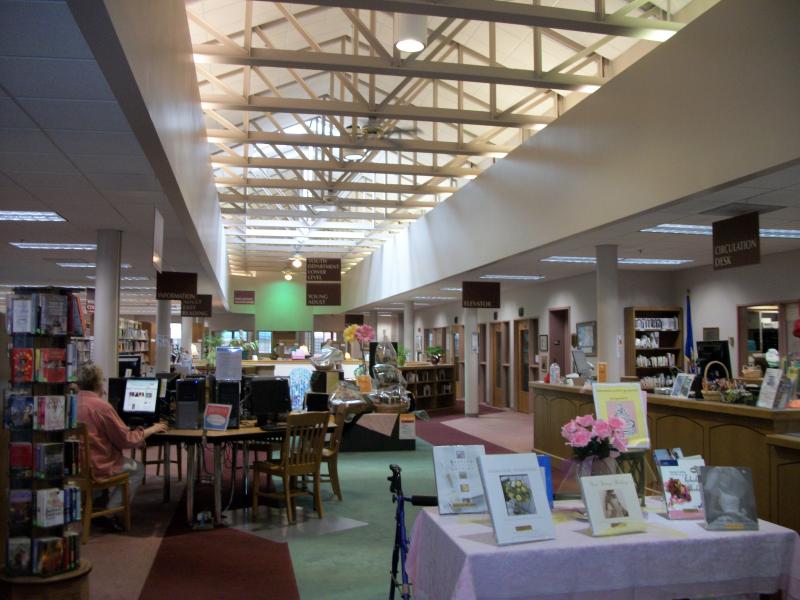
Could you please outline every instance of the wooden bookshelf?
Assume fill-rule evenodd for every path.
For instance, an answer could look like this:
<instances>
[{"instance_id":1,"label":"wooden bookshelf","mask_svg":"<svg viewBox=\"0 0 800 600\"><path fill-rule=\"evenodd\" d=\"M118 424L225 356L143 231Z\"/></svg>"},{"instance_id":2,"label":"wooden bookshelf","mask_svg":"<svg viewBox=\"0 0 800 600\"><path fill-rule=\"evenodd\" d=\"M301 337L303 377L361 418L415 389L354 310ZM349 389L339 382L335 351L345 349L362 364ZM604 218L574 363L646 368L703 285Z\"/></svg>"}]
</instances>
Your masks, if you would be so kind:
<instances>
[{"instance_id":1,"label":"wooden bookshelf","mask_svg":"<svg viewBox=\"0 0 800 600\"><path fill-rule=\"evenodd\" d=\"M407 389L414 394L417 410L425 410L431 412L452 408L455 403L456 380L455 373L455 364L439 364L438 365L408 366L400 368L407 383Z\"/></svg>"},{"instance_id":2,"label":"wooden bookshelf","mask_svg":"<svg viewBox=\"0 0 800 600\"><path fill-rule=\"evenodd\" d=\"M121 318L119 322L118 339L118 353L123 354L141 354L143 362L150 362L152 325L151 323L146 321L142 322L129 319L125 319Z\"/></svg>"},{"instance_id":3,"label":"wooden bookshelf","mask_svg":"<svg viewBox=\"0 0 800 600\"><path fill-rule=\"evenodd\" d=\"M683 370L683 313L681 307L625 307L624 312L625 354L625 375L640 378L656 378L663 375L667 385L667 378L672 378L676 370ZM654 385L643 384L644 389L653 389Z\"/></svg>"}]
</instances>

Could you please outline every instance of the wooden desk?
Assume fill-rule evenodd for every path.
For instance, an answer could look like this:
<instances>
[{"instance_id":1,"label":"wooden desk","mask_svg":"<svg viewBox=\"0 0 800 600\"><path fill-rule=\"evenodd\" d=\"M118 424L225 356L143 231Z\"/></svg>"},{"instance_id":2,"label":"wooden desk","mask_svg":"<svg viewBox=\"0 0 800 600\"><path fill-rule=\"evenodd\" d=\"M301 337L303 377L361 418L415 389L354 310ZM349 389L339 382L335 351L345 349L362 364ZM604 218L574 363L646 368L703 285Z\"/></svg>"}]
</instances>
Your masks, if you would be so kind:
<instances>
[{"instance_id":1,"label":"wooden desk","mask_svg":"<svg viewBox=\"0 0 800 600\"><path fill-rule=\"evenodd\" d=\"M286 423L272 425L266 430L259 427L245 427L223 431L204 431L200 429L173 429L151 436L164 444L164 473L163 501L167 504L170 500L169 458L170 456L170 443L187 444L187 495L186 510L188 523L192 526L194 519L194 501L195 481L197 473L198 453L206 443L213 444L213 478L214 522L218 525L222 523L222 445L226 443L243 442L243 485L245 497L249 492L249 443L253 441L282 441L286 431ZM328 426L329 432L336 427L334 417L330 416ZM235 482L236 452L234 452L232 470Z\"/></svg>"},{"instance_id":2,"label":"wooden desk","mask_svg":"<svg viewBox=\"0 0 800 600\"><path fill-rule=\"evenodd\" d=\"M686 454L701 454L709 465L725 465L746 466L752 469L759 516L788 527L793 525L782 521L780 515L773 513L772 485L770 479L770 452L768 444L768 436L800 431L800 409L772 410L758 407L647 394L647 416L652 448L666 448L681 447ZM533 392L534 448L568 460L572 453L559 434L561 426L578 415L594 413L592 391L567 386L535 383L530 386ZM779 495L790 495L787 491L778 491Z\"/></svg>"},{"instance_id":3,"label":"wooden desk","mask_svg":"<svg viewBox=\"0 0 800 600\"><path fill-rule=\"evenodd\" d=\"M771 513L774 519L783 525L794 529L800 533L800 505L797 500L800 493L800 433L793 434L778 434L765 436L770 452L770 481Z\"/></svg>"}]
</instances>

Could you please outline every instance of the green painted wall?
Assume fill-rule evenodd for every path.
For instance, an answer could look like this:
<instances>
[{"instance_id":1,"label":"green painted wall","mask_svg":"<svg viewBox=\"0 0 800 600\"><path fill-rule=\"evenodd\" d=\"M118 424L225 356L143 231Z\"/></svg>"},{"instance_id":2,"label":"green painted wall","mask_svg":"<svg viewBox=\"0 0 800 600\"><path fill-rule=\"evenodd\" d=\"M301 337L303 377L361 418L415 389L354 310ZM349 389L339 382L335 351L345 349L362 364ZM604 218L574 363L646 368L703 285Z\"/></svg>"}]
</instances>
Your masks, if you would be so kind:
<instances>
[{"instance_id":1,"label":"green painted wall","mask_svg":"<svg viewBox=\"0 0 800 600\"><path fill-rule=\"evenodd\" d=\"M257 330L272 331L313 331L313 314L327 314L340 312L340 307L308 307L305 303L305 282L285 281L260 281L252 279L231 277L230 312L255 314L255 325ZM255 305L239 305L233 304L234 293L236 289L245 290L255 290Z\"/></svg>"}]
</instances>

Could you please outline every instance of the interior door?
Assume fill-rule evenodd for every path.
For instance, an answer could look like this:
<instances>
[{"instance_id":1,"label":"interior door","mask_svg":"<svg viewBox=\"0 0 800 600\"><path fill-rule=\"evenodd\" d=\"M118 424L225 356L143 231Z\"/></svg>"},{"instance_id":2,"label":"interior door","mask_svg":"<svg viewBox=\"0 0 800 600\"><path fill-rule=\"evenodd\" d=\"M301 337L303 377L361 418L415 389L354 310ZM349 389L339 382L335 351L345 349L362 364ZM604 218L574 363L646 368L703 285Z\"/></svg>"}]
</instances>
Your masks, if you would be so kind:
<instances>
[{"instance_id":1,"label":"interior door","mask_svg":"<svg viewBox=\"0 0 800 600\"><path fill-rule=\"evenodd\" d=\"M456 386L456 399L464 398L464 341L463 325L455 325L452 327L451 340L451 345L453 357L453 361L455 366Z\"/></svg>"},{"instance_id":2,"label":"interior door","mask_svg":"<svg viewBox=\"0 0 800 600\"><path fill-rule=\"evenodd\" d=\"M529 387L531 356L530 347L531 333L530 320L522 320L520 321L515 321L515 363L514 367L516 392L517 398L517 410L526 413L530 413L530 400Z\"/></svg>"},{"instance_id":3,"label":"interior door","mask_svg":"<svg viewBox=\"0 0 800 600\"><path fill-rule=\"evenodd\" d=\"M491 393L492 405L498 407L508 407L508 383L507 379L508 365L508 337L507 333L508 323L492 323L490 326L490 333L489 340L491 351L491 360L490 364L491 380Z\"/></svg>"},{"instance_id":4,"label":"interior door","mask_svg":"<svg viewBox=\"0 0 800 600\"><path fill-rule=\"evenodd\" d=\"M550 364L557 362L559 366L562 376L569 372L571 365L567 363L568 358L571 362L570 349L569 309L564 308L562 309L551 309L549 312L549 356Z\"/></svg>"}]
</instances>

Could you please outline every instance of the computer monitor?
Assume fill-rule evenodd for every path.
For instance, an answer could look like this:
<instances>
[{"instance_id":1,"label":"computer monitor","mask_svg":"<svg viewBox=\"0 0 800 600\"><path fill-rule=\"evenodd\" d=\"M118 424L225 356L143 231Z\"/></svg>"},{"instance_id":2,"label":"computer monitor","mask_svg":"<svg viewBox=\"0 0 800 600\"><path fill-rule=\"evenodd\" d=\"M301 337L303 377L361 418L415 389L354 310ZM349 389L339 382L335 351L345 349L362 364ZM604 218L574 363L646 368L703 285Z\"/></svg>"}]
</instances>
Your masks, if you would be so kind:
<instances>
[{"instance_id":1,"label":"computer monitor","mask_svg":"<svg viewBox=\"0 0 800 600\"><path fill-rule=\"evenodd\" d=\"M288 379L276 377L254 377L249 382L249 397L250 413L257 418L259 425L264 425L270 422L277 422L286 414L291 411L291 399Z\"/></svg>"},{"instance_id":2,"label":"computer monitor","mask_svg":"<svg viewBox=\"0 0 800 600\"><path fill-rule=\"evenodd\" d=\"M120 414L125 392L126 382L126 378L114 377L110 377L108 380L108 399L113 408Z\"/></svg>"},{"instance_id":3,"label":"computer monitor","mask_svg":"<svg viewBox=\"0 0 800 600\"><path fill-rule=\"evenodd\" d=\"M576 349L572 349L572 355L577 373L584 379L590 379L592 376L592 366L587 359L584 351Z\"/></svg>"},{"instance_id":4,"label":"computer monitor","mask_svg":"<svg viewBox=\"0 0 800 600\"><path fill-rule=\"evenodd\" d=\"M141 355L125 355L123 354L118 356L118 377L140 377L141 373L141 362L142 358Z\"/></svg>"},{"instance_id":5,"label":"computer monitor","mask_svg":"<svg viewBox=\"0 0 800 600\"><path fill-rule=\"evenodd\" d=\"M709 362L716 361L722 363L728 371L728 376L733 376L731 369L730 351L728 341L700 341L696 342L697 354L697 365L699 373L703 373ZM713 364L710 368L710 373L717 377L725 377L724 369Z\"/></svg>"},{"instance_id":6,"label":"computer monitor","mask_svg":"<svg viewBox=\"0 0 800 600\"><path fill-rule=\"evenodd\" d=\"M129 425L150 425L158 419L158 396L159 380L155 378L126 378L125 383L125 390L123 398L121 415L123 420Z\"/></svg>"}]
</instances>

